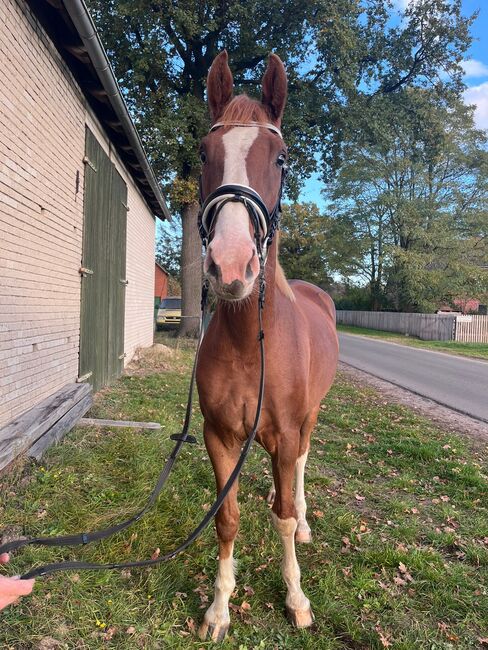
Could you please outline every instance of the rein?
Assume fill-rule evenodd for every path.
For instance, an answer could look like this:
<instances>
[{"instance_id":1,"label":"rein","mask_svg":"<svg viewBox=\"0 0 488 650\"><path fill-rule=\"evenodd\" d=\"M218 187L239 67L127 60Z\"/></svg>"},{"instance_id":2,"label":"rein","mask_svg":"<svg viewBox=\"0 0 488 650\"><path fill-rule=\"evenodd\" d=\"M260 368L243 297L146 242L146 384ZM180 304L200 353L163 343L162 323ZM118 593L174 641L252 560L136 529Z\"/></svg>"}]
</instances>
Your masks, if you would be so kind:
<instances>
[{"instance_id":1,"label":"rein","mask_svg":"<svg viewBox=\"0 0 488 650\"><path fill-rule=\"evenodd\" d=\"M262 407L264 392L265 359L264 354L264 334L262 328L262 312L264 305L264 264L262 264L259 279L260 293L258 303L260 357L261 361L257 408L252 429L242 449L238 462L224 487L200 523L177 548L159 558L129 562L104 564L80 561L68 561L50 564L33 569L22 575L21 579L35 578L61 571L65 571L121 569L153 566L168 561L186 549L201 533L209 524L218 511L240 472L257 433ZM141 510L127 520L110 527L96 531L56 537L40 537L14 540L0 546L0 553L7 553L28 545L40 545L54 547L84 545L107 538L125 529L142 518L147 511L153 506L163 487L181 450L183 443L196 443L196 439L188 433L191 420L194 388L198 356L204 334L204 317L206 313L206 301L209 283L204 282L202 289L202 311L200 321L200 333L190 381L189 394L183 428L181 434L174 434L170 438L177 441L159 476L157 483L145 505Z\"/></svg>"},{"instance_id":2,"label":"rein","mask_svg":"<svg viewBox=\"0 0 488 650\"><path fill-rule=\"evenodd\" d=\"M250 187L239 185L222 185L202 201L200 179L200 198L201 208L198 219L199 230L204 247L208 246L211 230L220 211L227 202L242 202L247 210L255 232L256 245L260 263L258 309L260 361L260 376L257 407L252 428L243 447L238 461L225 485L203 519L184 541L173 550L157 558L130 562L104 564L80 561L67 561L49 564L33 569L22 575L20 579L29 579L64 571L121 569L153 566L168 561L186 549L207 527L218 511L240 473L257 433L263 404L265 368L264 335L262 322L265 294L265 267L267 250L278 227L281 208L281 199L287 167L283 167L278 199L273 211L269 213L261 197ZM39 537L14 540L0 546L0 555L30 545L38 545L55 547L84 545L107 538L126 529L141 519L155 503L167 480L184 443L196 443L196 439L189 433L192 413L193 397L198 357L205 332L204 327L208 289L208 281L204 280L202 287L201 309L199 337L190 381L188 398L182 432L171 436L176 443L159 476L157 482L144 507L128 519L113 526L94 531L54 537ZM256 124L274 130L281 136L279 130L273 125ZM254 122L247 124L236 123L232 126L255 126ZM228 125L216 123L211 130Z\"/></svg>"}]
</instances>

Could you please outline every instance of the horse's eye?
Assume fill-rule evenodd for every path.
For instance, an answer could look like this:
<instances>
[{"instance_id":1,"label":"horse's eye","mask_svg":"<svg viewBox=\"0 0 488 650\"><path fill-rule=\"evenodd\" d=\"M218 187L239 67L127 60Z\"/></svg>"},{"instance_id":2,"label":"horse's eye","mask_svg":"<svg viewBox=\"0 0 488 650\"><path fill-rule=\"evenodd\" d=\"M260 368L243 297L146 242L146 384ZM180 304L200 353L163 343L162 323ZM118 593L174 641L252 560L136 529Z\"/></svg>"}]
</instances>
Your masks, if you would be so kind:
<instances>
[{"instance_id":1,"label":"horse's eye","mask_svg":"<svg viewBox=\"0 0 488 650\"><path fill-rule=\"evenodd\" d=\"M202 163L205 163L207 159L206 155L204 151L201 151L200 154L200 159Z\"/></svg>"},{"instance_id":2,"label":"horse's eye","mask_svg":"<svg viewBox=\"0 0 488 650\"><path fill-rule=\"evenodd\" d=\"M285 164L286 160L286 155L283 153L281 153L278 157L276 163L277 165L281 167Z\"/></svg>"}]
</instances>

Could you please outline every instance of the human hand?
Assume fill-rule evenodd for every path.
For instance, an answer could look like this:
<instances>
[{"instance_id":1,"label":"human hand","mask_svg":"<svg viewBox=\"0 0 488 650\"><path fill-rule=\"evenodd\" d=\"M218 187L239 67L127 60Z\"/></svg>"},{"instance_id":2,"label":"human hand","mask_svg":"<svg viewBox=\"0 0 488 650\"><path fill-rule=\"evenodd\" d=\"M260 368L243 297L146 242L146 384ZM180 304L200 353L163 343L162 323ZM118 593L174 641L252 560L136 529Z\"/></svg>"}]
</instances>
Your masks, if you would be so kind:
<instances>
[{"instance_id":1,"label":"human hand","mask_svg":"<svg viewBox=\"0 0 488 650\"><path fill-rule=\"evenodd\" d=\"M18 576L10 577L0 576L0 610L15 602L20 596L24 596L31 593L34 585L35 579L25 580L21 580ZM9 562L9 555L5 553L0 555L0 565Z\"/></svg>"}]
</instances>

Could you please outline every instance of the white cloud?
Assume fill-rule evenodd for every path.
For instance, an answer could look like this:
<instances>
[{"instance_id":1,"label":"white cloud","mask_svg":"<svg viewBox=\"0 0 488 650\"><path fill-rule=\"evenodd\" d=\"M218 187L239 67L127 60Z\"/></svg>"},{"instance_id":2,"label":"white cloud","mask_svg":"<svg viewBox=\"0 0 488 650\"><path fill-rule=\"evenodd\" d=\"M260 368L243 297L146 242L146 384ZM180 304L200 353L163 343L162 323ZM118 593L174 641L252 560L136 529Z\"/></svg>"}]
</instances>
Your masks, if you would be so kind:
<instances>
[{"instance_id":1,"label":"white cloud","mask_svg":"<svg viewBox=\"0 0 488 650\"><path fill-rule=\"evenodd\" d=\"M488 129L488 81L477 86L469 87L464 93L464 99L467 104L476 104L475 115L475 122L478 128Z\"/></svg>"},{"instance_id":2,"label":"white cloud","mask_svg":"<svg viewBox=\"0 0 488 650\"><path fill-rule=\"evenodd\" d=\"M461 61L461 65L464 71L465 78L488 77L488 66L480 61L473 59Z\"/></svg>"}]
</instances>

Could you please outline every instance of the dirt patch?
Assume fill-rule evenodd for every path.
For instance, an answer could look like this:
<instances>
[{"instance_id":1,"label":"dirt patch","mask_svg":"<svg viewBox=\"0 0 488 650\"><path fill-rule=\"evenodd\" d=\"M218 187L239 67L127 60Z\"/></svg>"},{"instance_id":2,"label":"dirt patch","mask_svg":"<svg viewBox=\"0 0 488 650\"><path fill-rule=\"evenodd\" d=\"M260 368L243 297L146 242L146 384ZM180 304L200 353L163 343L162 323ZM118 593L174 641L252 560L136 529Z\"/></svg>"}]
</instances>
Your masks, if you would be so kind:
<instances>
[{"instance_id":1,"label":"dirt patch","mask_svg":"<svg viewBox=\"0 0 488 650\"><path fill-rule=\"evenodd\" d=\"M488 443L488 425L480 421L452 410L429 399L417 395L405 389L378 378L366 372L357 369L344 363L340 362L338 368L349 381L368 385L378 390L392 402L404 405L426 417L450 431L465 435L476 441Z\"/></svg>"},{"instance_id":2,"label":"dirt patch","mask_svg":"<svg viewBox=\"0 0 488 650\"><path fill-rule=\"evenodd\" d=\"M126 376L145 376L153 374L157 372L166 371L174 369L176 363L180 358L180 354L178 350L170 347L162 343L157 343L148 348L139 348L125 370Z\"/></svg>"}]
</instances>

